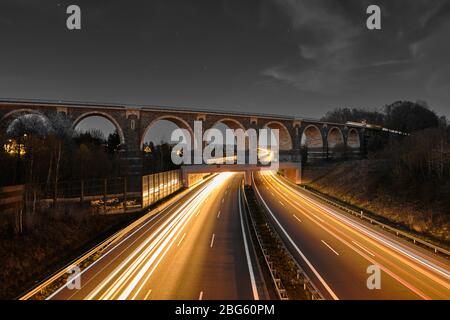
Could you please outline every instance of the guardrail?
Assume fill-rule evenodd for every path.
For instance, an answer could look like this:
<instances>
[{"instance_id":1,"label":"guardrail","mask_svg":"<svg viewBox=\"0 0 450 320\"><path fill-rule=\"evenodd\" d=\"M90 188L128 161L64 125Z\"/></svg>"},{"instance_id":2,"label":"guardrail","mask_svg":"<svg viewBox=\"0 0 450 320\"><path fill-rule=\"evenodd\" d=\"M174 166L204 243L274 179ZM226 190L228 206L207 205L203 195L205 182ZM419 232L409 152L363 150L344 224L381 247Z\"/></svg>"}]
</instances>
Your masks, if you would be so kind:
<instances>
[{"instance_id":1,"label":"guardrail","mask_svg":"<svg viewBox=\"0 0 450 320\"><path fill-rule=\"evenodd\" d=\"M265 261L270 272L272 280L276 288L278 296L282 300L289 300L289 299L280 279L276 277L275 271L273 267L273 263L269 260L269 256L266 249L264 247L261 236L257 230L255 221L254 220L249 207L247 197L246 198L243 182L242 184L241 189L241 194L243 194L245 206L247 214L250 218L252 228L256 235L260 249L264 256ZM297 262L283 243L280 238L281 246L288 255L297 268L297 279L303 278L303 289L311 294L312 300L322 300L324 299L319 290L315 286L308 276ZM279 238L279 237L273 226L268 222L266 224L270 231L272 235Z\"/></svg>"},{"instance_id":2,"label":"guardrail","mask_svg":"<svg viewBox=\"0 0 450 320\"><path fill-rule=\"evenodd\" d=\"M122 232L118 232L91 250L84 254L56 272L39 283L27 293L20 297L19 296L19 300L28 300L34 297L39 294L43 294L43 291L48 288L59 280L68 275L68 271L71 266L79 266L89 258L95 254L98 254L108 247L118 239L121 233Z\"/></svg>"},{"instance_id":3,"label":"guardrail","mask_svg":"<svg viewBox=\"0 0 450 320\"><path fill-rule=\"evenodd\" d=\"M263 254L265 262L271 276L272 281L274 285L278 296L280 300L289 300L289 298L280 279L276 278L275 270L273 269L272 264L269 260L269 257L262 243L261 236L257 230L255 224L255 222L250 211L245 193L244 187L244 183L242 181L241 188L241 196L244 203L246 213L250 220L251 221L252 229L255 233L259 248Z\"/></svg>"},{"instance_id":4,"label":"guardrail","mask_svg":"<svg viewBox=\"0 0 450 320\"><path fill-rule=\"evenodd\" d=\"M117 232L86 253L77 258L65 266L35 285L32 289L18 298L20 300L29 300L39 294L47 295L42 293L52 285L60 281L64 280L64 277L69 277L68 269L74 266L82 266L90 258L95 256L98 257L107 249L119 241L132 230L141 224L145 222L145 220L152 216L159 214L165 210L174 203L175 203L189 192L189 188L174 197L158 206L133 222L123 229ZM200 183L209 181L209 178L200 182L190 189L194 188Z\"/></svg>"},{"instance_id":5,"label":"guardrail","mask_svg":"<svg viewBox=\"0 0 450 320\"><path fill-rule=\"evenodd\" d=\"M432 249L435 253L439 252L447 256L450 256L450 251L428 242L422 239L416 237L406 232L393 227L378 221L372 217L364 215L364 211L356 211L335 202L323 196L316 192L310 190L306 188L306 186L302 188L286 179L283 179L287 182L295 187L305 191L320 199L328 204L332 205L337 208L361 219L368 221L372 224L379 226L383 229L387 230L397 235L397 236L405 238L411 241L415 244L419 243L427 248Z\"/></svg>"}]
</instances>

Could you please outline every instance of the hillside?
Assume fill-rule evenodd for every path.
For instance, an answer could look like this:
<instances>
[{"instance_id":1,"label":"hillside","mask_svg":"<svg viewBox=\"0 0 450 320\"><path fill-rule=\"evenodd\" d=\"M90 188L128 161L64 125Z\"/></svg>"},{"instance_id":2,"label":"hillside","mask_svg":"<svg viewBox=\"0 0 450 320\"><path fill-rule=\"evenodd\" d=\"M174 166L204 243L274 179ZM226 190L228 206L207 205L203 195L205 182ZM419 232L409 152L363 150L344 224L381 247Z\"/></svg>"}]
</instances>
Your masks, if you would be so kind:
<instances>
[{"instance_id":1,"label":"hillside","mask_svg":"<svg viewBox=\"0 0 450 320\"><path fill-rule=\"evenodd\" d=\"M357 161L350 161L334 164L305 167L303 183L312 187L324 193L340 199L355 206L366 209L386 218L394 223L398 223L417 232L422 233L447 243L450 242L450 181L447 180L438 184L418 182L417 183L398 181L392 181L391 173L392 169L388 161L376 159Z\"/></svg>"}]
</instances>

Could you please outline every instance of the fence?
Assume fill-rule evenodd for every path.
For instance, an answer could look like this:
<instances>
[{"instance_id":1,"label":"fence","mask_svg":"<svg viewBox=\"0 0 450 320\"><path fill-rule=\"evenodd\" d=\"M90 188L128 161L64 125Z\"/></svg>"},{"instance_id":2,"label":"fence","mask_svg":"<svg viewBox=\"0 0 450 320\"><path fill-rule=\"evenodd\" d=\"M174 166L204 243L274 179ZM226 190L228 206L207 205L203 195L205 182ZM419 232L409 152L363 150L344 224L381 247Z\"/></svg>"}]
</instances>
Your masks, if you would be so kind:
<instances>
[{"instance_id":1,"label":"fence","mask_svg":"<svg viewBox=\"0 0 450 320\"><path fill-rule=\"evenodd\" d=\"M31 184L27 185L27 193L29 194L40 203L50 205L54 207L78 203L85 206L89 205L98 213L120 213L128 211L136 211L141 209L140 176L123 177L106 179L96 179L69 181L62 181L46 183Z\"/></svg>"},{"instance_id":2,"label":"fence","mask_svg":"<svg viewBox=\"0 0 450 320\"><path fill-rule=\"evenodd\" d=\"M173 170L169 171L147 175L142 177L142 207L145 208L170 195L179 190L182 186L181 171L179 170Z\"/></svg>"}]
</instances>

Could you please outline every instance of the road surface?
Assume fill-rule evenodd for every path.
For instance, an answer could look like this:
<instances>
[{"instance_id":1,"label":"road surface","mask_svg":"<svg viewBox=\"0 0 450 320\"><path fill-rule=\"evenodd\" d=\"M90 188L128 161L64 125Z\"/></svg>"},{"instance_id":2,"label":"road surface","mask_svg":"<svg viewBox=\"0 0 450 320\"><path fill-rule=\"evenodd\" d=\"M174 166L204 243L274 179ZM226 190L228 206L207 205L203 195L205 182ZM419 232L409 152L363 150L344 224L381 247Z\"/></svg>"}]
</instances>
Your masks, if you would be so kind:
<instances>
[{"instance_id":1,"label":"road surface","mask_svg":"<svg viewBox=\"0 0 450 320\"><path fill-rule=\"evenodd\" d=\"M277 230L296 259L327 299L450 299L450 269L448 260L440 257L386 232L374 228L360 220L349 217L334 207L323 202L273 173L264 172L254 175L255 188L256 194L262 196L262 203ZM368 290L368 278L375 273L371 266L378 266L381 274L380 281L381 288ZM371 278L369 283L372 288L378 286L377 278Z\"/></svg>"},{"instance_id":2,"label":"road surface","mask_svg":"<svg viewBox=\"0 0 450 320\"><path fill-rule=\"evenodd\" d=\"M257 269L248 233L242 218L239 197L239 188L243 178L243 174L222 173L194 189L163 212L150 218L131 232L117 245L103 255L80 274L81 288L70 289L67 285L56 291L48 299L137 299L141 300L156 299L185 299L189 300L204 299L241 299L245 300L264 298L265 293L264 284Z\"/></svg>"}]
</instances>

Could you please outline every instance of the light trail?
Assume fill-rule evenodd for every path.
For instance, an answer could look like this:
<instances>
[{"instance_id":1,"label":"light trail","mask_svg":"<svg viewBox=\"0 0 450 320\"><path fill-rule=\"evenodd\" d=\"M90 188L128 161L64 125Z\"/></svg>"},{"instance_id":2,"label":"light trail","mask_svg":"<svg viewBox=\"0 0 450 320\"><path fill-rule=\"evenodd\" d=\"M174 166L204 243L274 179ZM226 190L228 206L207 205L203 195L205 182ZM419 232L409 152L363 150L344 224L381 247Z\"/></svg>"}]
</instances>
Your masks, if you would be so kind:
<instances>
[{"instance_id":1,"label":"light trail","mask_svg":"<svg viewBox=\"0 0 450 320\"><path fill-rule=\"evenodd\" d=\"M370 262L379 265L381 269L423 299L430 299L430 296L426 294L408 281L406 281L397 274L401 273L415 283L422 286L423 288L440 296L448 299L450 295L448 281L441 279L438 275L444 276L447 280L449 272L425 258L415 253L376 231L372 230L358 222L355 221L334 210L328 208L311 198L306 196L272 173L265 172L261 174L262 180L267 187L273 190L278 194L273 198L279 199L283 199L291 206L301 213L309 220L331 235L336 239ZM417 277L415 272L411 273L400 266L404 264L418 272L422 275L445 288L444 291L439 291L429 283ZM377 250L381 250L382 254L368 250L367 246L362 246L360 242L364 243L374 246ZM387 268L388 264L391 268L397 269L396 273ZM351 236L360 238L359 242L355 241ZM320 218L317 214L320 214L324 219ZM343 238L350 239L348 242ZM373 258L376 256L378 261Z\"/></svg>"},{"instance_id":2,"label":"light trail","mask_svg":"<svg viewBox=\"0 0 450 320\"><path fill-rule=\"evenodd\" d=\"M144 285L149 279L168 251L179 237L187 223L191 220L195 213L210 194L217 188L222 186L232 174L230 173L223 173L214 178L210 183L203 187L185 203L179 208L146 239L99 284L85 299L129 299L138 296Z\"/></svg>"},{"instance_id":3,"label":"light trail","mask_svg":"<svg viewBox=\"0 0 450 320\"><path fill-rule=\"evenodd\" d=\"M365 239L373 240L371 238L375 239L380 242L393 249L422 264L428 268L439 273L448 279L450 279L450 272L423 258L422 258L403 247L395 243L388 239L383 235L373 230L369 230L366 226L354 221L335 211L327 208L316 201L303 195L299 192L281 181L276 175L272 174L272 177L279 183L283 190L290 193L290 194L300 196L310 207L314 209L314 206L322 210L343 223L339 225L353 227L351 228L345 228L360 236L362 231L362 233L369 237ZM381 248L384 248L377 243L373 241L371 242ZM313 215L317 218L324 222L322 218L321 220L317 215ZM450 286L446 283L446 287L450 290ZM359 233L355 233L355 229L360 232ZM419 271L423 271L423 269L416 269ZM388 251L392 254L394 252Z\"/></svg>"}]
</instances>

